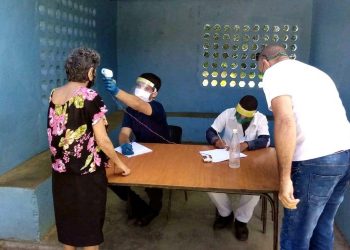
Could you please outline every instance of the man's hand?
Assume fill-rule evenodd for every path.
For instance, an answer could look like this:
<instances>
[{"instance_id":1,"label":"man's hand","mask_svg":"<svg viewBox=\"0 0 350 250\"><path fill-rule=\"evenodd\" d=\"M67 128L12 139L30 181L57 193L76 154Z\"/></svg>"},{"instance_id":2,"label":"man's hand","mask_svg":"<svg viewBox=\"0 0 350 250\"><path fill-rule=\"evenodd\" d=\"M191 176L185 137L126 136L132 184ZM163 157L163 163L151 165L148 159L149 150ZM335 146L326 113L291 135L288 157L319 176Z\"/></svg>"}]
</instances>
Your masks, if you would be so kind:
<instances>
[{"instance_id":1,"label":"man's hand","mask_svg":"<svg viewBox=\"0 0 350 250\"><path fill-rule=\"evenodd\" d=\"M242 152L248 149L248 143L247 142L243 142L241 143L240 144L240 152Z\"/></svg>"},{"instance_id":2,"label":"man's hand","mask_svg":"<svg viewBox=\"0 0 350 250\"><path fill-rule=\"evenodd\" d=\"M132 146L130 143L126 143L121 145L122 153L124 155L133 155L134 153Z\"/></svg>"},{"instance_id":3,"label":"man's hand","mask_svg":"<svg viewBox=\"0 0 350 250\"><path fill-rule=\"evenodd\" d=\"M224 141L220 139L219 139L215 141L214 144L215 147L221 149L228 148L228 147Z\"/></svg>"},{"instance_id":4,"label":"man's hand","mask_svg":"<svg viewBox=\"0 0 350 250\"><path fill-rule=\"evenodd\" d=\"M292 180L290 179L282 181L281 180L279 194L279 199L282 203L285 208L292 209L296 209L297 207L297 205L300 201L300 199L295 199L293 193L294 192Z\"/></svg>"},{"instance_id":5,"label":"man's hand","mask_svg":"<svg viewBox=\"0 0 350 250\"><path fill-rule=\"evenodd\" d=\"M104 85L107 91L109 91L113 96L117 95L120 89L117 87L116 82L116 81L111 78L102 78L102 79L104 83Z\"/></svg>"}]
</instances>

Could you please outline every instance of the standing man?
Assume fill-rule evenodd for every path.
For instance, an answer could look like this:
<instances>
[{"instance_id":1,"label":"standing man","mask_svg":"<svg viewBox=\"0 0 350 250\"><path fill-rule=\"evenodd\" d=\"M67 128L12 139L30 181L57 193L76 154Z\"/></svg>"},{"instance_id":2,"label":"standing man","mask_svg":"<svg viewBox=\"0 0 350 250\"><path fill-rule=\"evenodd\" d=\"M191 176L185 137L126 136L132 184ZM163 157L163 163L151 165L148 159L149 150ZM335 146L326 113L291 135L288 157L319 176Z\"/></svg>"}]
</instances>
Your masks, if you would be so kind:
<instances>
[{"instance_id":1,"label":"standing man","mask_svg":"<svg viewBox=\"0 0 350 250\"><path fill-rule=\"evenodd\" d=\"M230 143L233 129L238 129L238 133L240 137L240 148L241 152L248 150L254 150L266 147L269 145L269 137L268 124L266 116L257 111L258 102L254 96L246 95L239 102L236 107L227 109L218 116L206 133L206 137L209 144L213 145L217 148L226 148ZM238 240L244 241L248 239L249 232L247 226L248 221L251 219L255 207L259 200L259 196L243 195L241 197L239 206L235 212L235 216L234 216L230 199L226 193L216 193L210 192L208 195L217 208L216 218L213 225L213 229L221 229L230 225L235 217L235 235ZM219 135L223 131L222 140Z\"/></svg>"},{"instance_id":2,"label":"standing man","mask_svg":"<svg viewBox=\"0 0 350 250\"><path fill-rule=\"evenodd\" d=\"M161 86L161 79L156 75L152 73L143 73L136 80L136 86L134 95L129 94L118 88L115 81L110 78L103 78L106 89L116 98L128 106L124 115L122 126L119 136L119 141L124 155L131 155L134 153L130 141L131 133L135 136L137 142L160 143L166 143L169 138L168 126L165 112L162 104L155 100ZM148 225L155 217L159 215L162 205L163 190L159 188L144 188L149 198L149 204L142 200L130 187L122 186L109 186L122 200L127 201L127 210L129 219L136 219L135 225L142 226Z\"/></svg>"},{"instance_id":3,"label":"standing man","mask_svg":"<svg viewBox=\"0 0 350 250\"><path fill-rule=\"evenodd\" d=\"M281 236L281 249L285 250L292 249L306 249L329 250L333 249L333 223L337 210L343 199L346 188L349 184L350 174L350 126L346 116L346 113L333 80L325 73L316 68L296 60L290 60L283 47L276 45L268 45L257 57L259 71L264 72L263 84L268 106L273 112L275 123L275 140L280 176L280 185L279 198L285 208Z\"/></svg>"}]
</instances>

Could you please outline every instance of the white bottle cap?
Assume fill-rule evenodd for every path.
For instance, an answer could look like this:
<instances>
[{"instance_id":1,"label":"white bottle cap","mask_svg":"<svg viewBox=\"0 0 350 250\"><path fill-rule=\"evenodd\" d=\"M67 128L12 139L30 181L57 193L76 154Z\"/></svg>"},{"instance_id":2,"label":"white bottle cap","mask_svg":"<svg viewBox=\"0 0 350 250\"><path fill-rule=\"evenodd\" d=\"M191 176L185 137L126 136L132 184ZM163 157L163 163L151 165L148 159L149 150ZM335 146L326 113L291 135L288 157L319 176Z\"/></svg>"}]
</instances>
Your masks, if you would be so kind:
<instances>
[{"instance_id":1,"label":"white bottle cap","mask_svg":"<svg viewBox=\"0 0 350 250\"><path fill-rule=\"evenodd\" d=\"M109 69L105 68L102 68L101 71L102 75L107 78L112 78L113 76L113 71Z\"/></svg>"}]
</instances>

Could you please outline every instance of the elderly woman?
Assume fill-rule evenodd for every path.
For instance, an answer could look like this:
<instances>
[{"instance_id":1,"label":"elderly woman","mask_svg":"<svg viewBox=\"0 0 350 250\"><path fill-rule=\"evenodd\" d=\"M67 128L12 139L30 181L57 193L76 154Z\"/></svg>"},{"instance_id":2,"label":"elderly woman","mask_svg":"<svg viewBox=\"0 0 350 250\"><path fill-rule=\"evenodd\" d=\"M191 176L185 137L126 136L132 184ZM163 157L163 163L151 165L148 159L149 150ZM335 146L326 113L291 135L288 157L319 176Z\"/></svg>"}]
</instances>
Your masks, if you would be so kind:
<instances>
[{"instance_id":1,"label":"elderly woman","mask_svg":"<svg viewBox=\"0 0 350 250\"><path fill-rule=\"evenodd\" d=\"M123 175L127 175L131 172L118 157L106 131L107 122L105 116L107 109L98 93L90 88L94 82L97 68L100 62L100 56L96 51L86 48L79 48L72 51L66 61L65 66L68 82L63 86L53 90L50 97L48 113L47 131L52 163L52 185L55 215L58 236L58 240L64 244L64 249L74 249L79 246L85 249L99 249L98 245L103 242L103 235L102 231L105 215L106 203L107 181L104 168L108 166L108 157L112 166L118 169Z\"/></svg>"}]
</instances>

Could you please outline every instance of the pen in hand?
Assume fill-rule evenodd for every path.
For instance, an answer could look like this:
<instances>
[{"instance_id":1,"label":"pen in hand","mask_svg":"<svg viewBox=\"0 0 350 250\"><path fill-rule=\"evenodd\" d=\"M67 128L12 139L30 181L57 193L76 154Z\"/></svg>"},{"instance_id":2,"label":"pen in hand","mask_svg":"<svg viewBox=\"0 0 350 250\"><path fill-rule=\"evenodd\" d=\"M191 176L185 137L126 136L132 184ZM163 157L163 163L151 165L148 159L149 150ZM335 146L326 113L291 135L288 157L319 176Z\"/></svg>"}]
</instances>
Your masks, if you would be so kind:
<instances>
[{"instance_id":1,"label":"pen in hand","mask_svg":"<svg viewBox=\"0 0 350 250\"><path fill-rule=\"evenodd\" d=\"M220 139L215 142L215 146L219 148L224 148L228 150L229 148L227 144L226 144L224 140L222 140L222 139L218 132L216 131L217 134L219 138ZM218 143L219 140L219 145Z\"/></svg>"}]
</instances>

